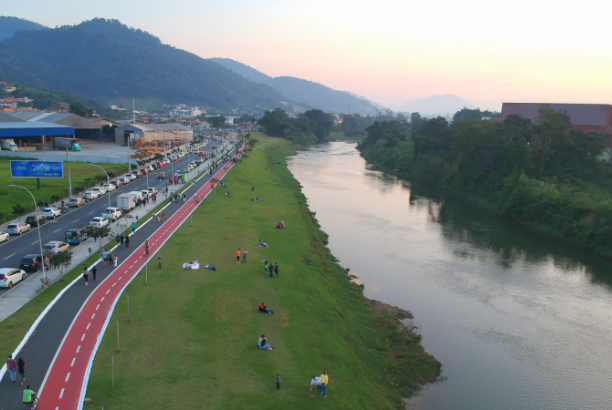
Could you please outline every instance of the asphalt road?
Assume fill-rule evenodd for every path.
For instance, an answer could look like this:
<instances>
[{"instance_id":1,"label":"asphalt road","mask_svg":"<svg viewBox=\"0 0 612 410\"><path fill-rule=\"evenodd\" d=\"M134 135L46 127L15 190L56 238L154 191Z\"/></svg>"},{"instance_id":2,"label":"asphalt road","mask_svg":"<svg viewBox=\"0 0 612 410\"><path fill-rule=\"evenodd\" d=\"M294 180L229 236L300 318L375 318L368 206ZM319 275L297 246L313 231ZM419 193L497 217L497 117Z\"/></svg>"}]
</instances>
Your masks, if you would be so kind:
<instances>
[{"instance_id":1,"label":"asphalt road","mask_svg":"<svg viewBox=\"0 0 612 410\"><path fill-rule=\"evenodd\" d=\"M90 274L89 286L85 286L80 280L76 285L69 287L65 293L51 309L40 323L17 356L23 358L26 363L26 384L31 384L34 391L38 391L67 332L81 307L90 295L95 291L102 280L112 273L114 268L104 267L99 264L97 281L93 281ZM8 370L0 382L0 410L10 410L22 408L22 395L23 389L18 382L10 384ZM124 261L140 247L146 238L150 237L159 227L158 223L152 221L142 226L131 238L131 247L127 249L123 247L116 248L115 252L120 261ZM205 185L210 178L210 174L207 174L191 187L187 192L188 197ZM168 220L186 204L172 203L165 210ZM213 170L213 174L222 168L219 166ZM132 182L132 186L139 182ZM157 248L151 250L156 253ZM232 151L232 155L236 152Z\"/></svg>"},{"instance_id":2,"label":"asphalt road","mask_svg":"<svg viewBox=\"0 0 612 410\"><path fill-rule=\"evenodd\" d=\"M82 228L88 225L92 218L100 215L109 205L108 193L78 208L69 208L67 213L43 225L40 229L43 245L48 242L54 240L64 241L64 232L72 228ZM28 254L40 254L38 239L37 228L32 228L32 230L20 236L12 236L8 242L0 245L0 268L17 268L21 259ZM136 180L110 193L111 201L111 206L116 206L116 198L119 194L147 189L147 176L142 176ZM198 158L197 154L190 154L173 163L174 171L179 171L186 167L189 162ZM153 175L149 179L149 187L155 187L159 190L168 185L168 181L160 182ZM172 169L171 165L167 165L160 169L169 173ZM0 288L0 298L5 291L9 288ZM211 151L210 143L206 148L207 152ZM35 273L28 273L28 277Z\"/></svg>"}]
</instances>

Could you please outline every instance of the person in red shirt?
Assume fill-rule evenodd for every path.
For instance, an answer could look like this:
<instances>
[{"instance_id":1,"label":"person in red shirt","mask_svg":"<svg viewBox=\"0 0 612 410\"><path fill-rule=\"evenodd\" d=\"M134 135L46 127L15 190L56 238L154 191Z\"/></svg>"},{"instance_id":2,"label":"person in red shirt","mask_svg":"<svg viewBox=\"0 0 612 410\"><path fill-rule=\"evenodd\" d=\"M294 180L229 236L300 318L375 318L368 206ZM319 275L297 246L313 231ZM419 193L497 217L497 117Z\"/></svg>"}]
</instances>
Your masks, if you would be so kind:
<instances>
[{"instance_id":1,"label":"person in red shirt","mask_svg":"<svg viewBox=\"0 0 612 410\"><path fill-rule=\"evenodd\" d=\"M11 353L8 358L6 364L7 362L7 368L9 372L9 376L12 383L16 382L16 368L17 370L16 362L13 358Z\"/></svg>"}]
</instances>

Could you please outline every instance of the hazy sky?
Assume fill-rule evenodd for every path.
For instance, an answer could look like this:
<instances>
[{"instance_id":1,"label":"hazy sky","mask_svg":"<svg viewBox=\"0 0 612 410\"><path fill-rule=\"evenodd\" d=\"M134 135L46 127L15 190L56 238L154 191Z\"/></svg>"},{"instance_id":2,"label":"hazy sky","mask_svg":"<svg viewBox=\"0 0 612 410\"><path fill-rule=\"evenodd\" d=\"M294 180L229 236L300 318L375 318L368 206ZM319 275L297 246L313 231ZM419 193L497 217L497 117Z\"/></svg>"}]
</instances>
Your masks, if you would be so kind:
<instances>
[{"instance_id":1,"label":"hazy sky","mask_svg":"<svg viewBox=\"0 0 612 410\"><path fill-rule=\"evenodd\" d=\"M51 27L77 23L97 17L117 19L127 25L144 30L158 37L164 42L204 57L226 57L247 64L271 76L288 75L319 82L335 89L352 91L393 108L400 103L437 94L455 94L480 107L499 110L502 101L604 103L612 103L612 51L609 26L612 3L588 0L575 3L541 0L519 0L498 3L476 0L452 1L347 1L225 0L216 2L188 0L161 1L149 0L108 0L101 2L65 0L31 0L27 1L2 1L1 14L28 19Z\"/></svg>"}]
</instances>

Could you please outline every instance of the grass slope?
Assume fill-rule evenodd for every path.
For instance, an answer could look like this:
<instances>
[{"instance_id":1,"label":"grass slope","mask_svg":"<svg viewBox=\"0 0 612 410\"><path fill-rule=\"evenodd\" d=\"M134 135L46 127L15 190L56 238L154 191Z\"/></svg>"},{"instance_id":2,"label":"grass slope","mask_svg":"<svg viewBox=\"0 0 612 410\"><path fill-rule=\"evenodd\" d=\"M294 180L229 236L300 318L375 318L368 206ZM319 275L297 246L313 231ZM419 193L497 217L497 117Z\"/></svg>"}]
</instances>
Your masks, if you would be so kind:
<instances>
[{"instance_id":1,"label":"grass slope","mask_svg":"<svg viewBox=\"0 0 612 410\"><path fill-rule=\"evenodd\" d=\"M332 409L400 408L402 398L439 375L441 365L421 349L418 336L398 329L396 318L388 312L370 308L359 286L352 284L325 246L326 237L308 211L298 183L285 166L283 158L294 151L287 141L266 137L225 178L231 197L225 197L223 189L216 189L193 215L193 226L186 222L161 251L164 267L161 271L152 263L149 267L149 282L146 286L142 274L128 286L131 320L127 321L127 292L121 297L95 359L86 396L113 409L186 408L197 409L312 409L314 405ZM326 400L308 391L311 375L320 375L325 369L331 376ZM202 270L186 271L181 269L182 262L194 260L217 265L217 271ZM279 279L264 275L261 260L265 257L280 264ZM270 351L258 350L257 340L263 333L277 349ZM249 249L249 261L244 264L235 264L236 248ZM276 312L272 315L259 313L256 308L263 301ZM121 352L117 351L115 320L119 320L121 328ZM115 392L111 386L111 354L115 357ZM283 381L281 391L276 391L273 379L279 372ZM277 230L274 224L282 219L286 222L287 230ZM259 238L270 243L270 248L257 248ZM314 262L310 267L302 262L302 256ZM263 202L250 201L258 195Z\"/></svg>"},{"instance_id":2,"label":"grass slope","mask_svg":"<svg viewBox=\"0 0 612 410\"><path fill-rule=\"evenodd\" d=\"M0 213L4 214L0 223L14 218L12 205L20 204L26 208L29 212L33 212L33 205L31 197L27 192L19 189L8 187L8 184L14 184L23 186L28 189L31 190L37 202L48 200L51 204L53 195L57 195L61 198L68 196L68 185L67 168L64 166L65 177L60 179L40 179L41 190L37 189L37 185L36 178L21 178L15 179L11 178L10 169L10 159L1 158L0 161L0 180L6 182L0 185L0 197L3 199L0 202ZM106 177L101 170L85 163L81 163L71 162L70 167L73 188L83 186L88 179L103 178L106 182ZM127 172L128 167L127 164L95 164L101 166L110 175L119 175Z\"/></svg>"}]
</instances>

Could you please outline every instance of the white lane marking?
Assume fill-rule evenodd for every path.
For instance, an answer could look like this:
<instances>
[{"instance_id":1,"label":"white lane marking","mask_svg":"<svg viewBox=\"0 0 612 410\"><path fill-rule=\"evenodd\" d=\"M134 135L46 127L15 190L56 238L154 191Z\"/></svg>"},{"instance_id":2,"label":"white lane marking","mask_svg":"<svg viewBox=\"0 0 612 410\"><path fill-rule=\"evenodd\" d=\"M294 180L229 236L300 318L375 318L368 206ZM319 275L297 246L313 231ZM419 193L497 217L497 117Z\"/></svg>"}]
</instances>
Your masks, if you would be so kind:
<instances>
[{"instance_id":1,"label":"white lane marking","mask_svg":"<svg viewBox=\"0 0 612 410\"><path fill-rule=\"evenodd\" d=\"M81 346L80 344L77 348L76 353L78 354L81 348Z\"/></svg>"},{"instance_id":2,"label":"white lane marking","mask_svg":"<svg viewBox=\"0 0 612 410\"><path fill-rule=\"evenodd\" d=\"M79 219L75 219L77 220L72 221L72 223L75 223L79 221Z\"/></svg>"},{"instance_id":3,"label":"white lane marking","mask_svg":"<svg viewBox=\"0 0 612 410\"><path fill-rule=\"evenodd\" d=\"M54 233L56 233L60 231L62 229L58 229L53 232Z\"/></svg>"},{"instance_id":4,"label":"white lane marking","mask_svg":"<svg viewBox=\"0 0 612 410\"><path fill-rule=\"evenodd\" d=\"M107 290L106 294L110 293L110 289L108 290Z\"/></svg>"},{"instance_id":5,"label":"white lane marking","mask_svg":"<svg viewBox=\"0 0 612 410\"><path fill-rule=\"evenodd\" d=\"M130 265L130 269L133 268L134 265L132 265L134 264ZM126 272L127 274L127 271Z\"/></svg>"},{"instance_id":6,"label":"white lane marking","mask_svg":"<svg viewBox=\"0 0 612 410\"><path fill-rule=\"evenodd\" d=\"M93 211L89 213L90 215L94 213L96 211Z\"/></svg>"},{"instance_id":7,"label":"white lane marking","mask_svg":"<svg viewBox=\"0 0 612 410\"><path fill-rule=\"evenodd\" d=\"M99 309L100 305L99 303L96 308L96 311Z\"/></svg>"},{"instance_id":8,"label":"white lane marking","mask_svg":"<svg viewBox=\"0 0 612 410\"><path fill-rule=\"evenodd\" d=\"M113 287L117 284L115 283L117 282L113 283L112 287Z\"/></svg>"},{"instance_id":9,"label":"white lane marking","mask_svg":"<svg viewBox=\"0 0 612 410\"><path fill-rule=\"evenodd\" d=\"M103 302L105 298L106 297L102 297L100 301L101 302Z\"/></svg>"},{"instance_id":10,"label":"white lane marking","mask_svg":"<svg viewBox=\"0 0 612 410\"><path fill-rule=\"evenodd\" d=\"M15 255L15 253L14 253L10 255L3 260L6 260Z\"/></svg>"},{"instance_id":11,"label":"white lane marking","mask_svg":"<svg viewBox=\"0 0 612 410\"><path fill-rule=\"evenodd\" d=\"M62 389L59 396L60 400L62 398L65 390L65 388L62 388Z\"/></svg>"},{"instance_id":12,"label":"white lane marking","mask_svg":"<svg viewBox=\"0 0 612 410\"><path fill-rule=\"evenodd\" d=\"M36 244L37 242L38 244L38 240L34 242L33 241L32 245Z\"/></svg>"},{"instance_id":13,"label":"white lane marking","mask_svg":"<svg viewBox=\"0 0 612 410\"><path fill-rule=\"evenodd\" d=\"M74 359L73 357L71 364L71 366L72 368L76 360L76 356Z\"/></svg>"},{"instance_id":14,"label":"white lane marking","mask_svg":"<svg viewBox=\"0 0 612 410\"><path fill-rule=\"evenodd\" d=\"M55 410L59 410L59 406L56 406Z\"/></svg>"},{"instance_id":15,"label":"white lane marking","mask_svg":"<svg viewBox=\"0 0 612 410\"><path fill-rule=\"evenodd\" d=\"M85 332L82 336L81 342L82 341L83 341L86 335Z\"/></svg>"},{"instance_id":16,"label":"white lane marking","mask_svg":"<svg viewBox=\"0 0 612 410\"><path fill-rule=\"evenodd\" d=\"M68 372L66 377L65 382L69 382L68 381L70 377L70 372Z\"/></svg>"},{"instance_id":17,"label":"white lane marking","mask_svg":"<svg viewBox=\"0 0 612 410\"><path fill-rule=\"evenodd\" d=\"M86 330L89 330L91 323L88 323L87 328L86 326Z\"/></svg>"},{"instance_id":18,"label":"white lane marking","mask_svg":"<svg viewBox=\"0 0 612 410\"><path fill-rule=\"evenodd\" d=\"M123 277L119 277L118 280L121 280L122 278Z\"/></svg>"},{"instance_id":19,"label":"white lane marking","mask_svg":"<svg viewBox=\"0 0 612 410\"><path fill-rule=\"evenodd\" d=\"M95 316L95 314L96 313L92 314L91 320L93 320Z\"/></svg>"}]
</instances>

